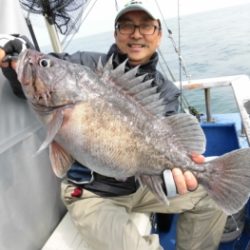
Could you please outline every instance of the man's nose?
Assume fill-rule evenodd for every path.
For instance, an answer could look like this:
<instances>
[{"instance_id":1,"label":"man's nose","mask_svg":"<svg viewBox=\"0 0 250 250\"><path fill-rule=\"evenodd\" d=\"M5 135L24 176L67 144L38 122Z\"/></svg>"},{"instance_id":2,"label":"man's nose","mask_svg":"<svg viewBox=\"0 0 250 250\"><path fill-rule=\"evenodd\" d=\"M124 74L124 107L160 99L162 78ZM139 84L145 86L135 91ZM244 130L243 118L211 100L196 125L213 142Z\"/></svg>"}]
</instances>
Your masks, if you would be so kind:
<instances>
[{"instance_id":1,"label":"man's nose","mask_svg":"<svg viewBox=\"0 0 250 250\"><path fill-rule=\"evenodd\" d=\"M131 36L136 38L141 37L142 37L142 34L140 32L140 27L138 26L136 26L133 33L132 32Z\"/></svg>"}]
</instances>

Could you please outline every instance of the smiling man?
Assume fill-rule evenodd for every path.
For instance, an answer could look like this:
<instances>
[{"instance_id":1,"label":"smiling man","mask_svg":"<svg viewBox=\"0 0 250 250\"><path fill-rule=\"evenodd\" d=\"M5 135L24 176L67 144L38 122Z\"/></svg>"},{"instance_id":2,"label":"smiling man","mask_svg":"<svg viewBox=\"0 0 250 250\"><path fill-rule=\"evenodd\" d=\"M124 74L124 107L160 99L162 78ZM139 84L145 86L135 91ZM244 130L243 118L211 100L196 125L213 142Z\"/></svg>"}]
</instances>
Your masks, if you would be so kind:
<instances>
[{"instance_id":1,"label":"smiling man","mask_svg":"<svg viewBox=\"0 0 250 250\"><path fill-rule=\"evenodd\" d=\"M208 196L202 187L198 185L197 181L191 172L182 173L181 169L173 169L172 172L178 195L169 198L169 207L157 200L147 187L141 187L133 176L123 181L91 172L87 166L83 166L76 162L72 166L62 184L62 198L74 222L90 247L95 250L161 250L158 236L154 235L146 236L141 236L136 227L130 219L130 212L139 212L180 213L177 229L177 237L176 250L214 250L218 247L227 217L214 203ZM125 70L127 71L136 66L140 65L136 76L144 75L144 80L153 79L151 87L156 87L165 106L165 117L178 112L178 98L180 93L176 86L162 75L156 68L158 61L157 49L160 44L162 36L161 22L158 14L153 12L152 8L142 1L129 1L118 13L115 20L115 28L114 35L116 43L112 45L107 54L92 52L77 52L73 54L51 54L56 57L90 67L92 70L96 70L97 64L100 56L104 65L112 55L113 66L116 67L128 59ZM5 75L20 91L15 92L19 97L22 90L16 79L15 72L11 67L16 67L13 63L3 63L2 59L7 55L15 55L21 52L24 46L28 47L28 43L21 36L10 38L0 49L0 66L4 68ZM201 164L204 160L202 156L193 154L192 160Z\"/></svg>"},{"instance_id":2,"label":"smiling man","mask_svg":"<svg viewBox=\"0 0 250 250\"><path fill-rule=\"evenodd\" d=\"M155 53L157 48L159 47L162 35L161 24L159 20L155 20L153 16L149 15L147 12L139 10L132 11L118 14L116 19L115 32L115 37L117 46L120 50L122 52L128 56L130 64L133 65L143 64L149 62L151 57Z\"/></svg>"}]
</instances>

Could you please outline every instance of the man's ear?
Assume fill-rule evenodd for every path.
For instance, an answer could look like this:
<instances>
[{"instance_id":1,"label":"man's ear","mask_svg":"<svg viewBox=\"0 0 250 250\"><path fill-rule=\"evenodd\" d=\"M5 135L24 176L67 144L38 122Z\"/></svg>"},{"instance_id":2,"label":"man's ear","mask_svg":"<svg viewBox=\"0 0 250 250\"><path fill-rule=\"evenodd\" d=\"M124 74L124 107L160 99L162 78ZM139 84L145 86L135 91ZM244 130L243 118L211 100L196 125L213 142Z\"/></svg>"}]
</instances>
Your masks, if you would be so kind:
<instances>
[{"instance_id":1,"label":"man's ear","mask_svg":"<svg viewBox=\"0 0 250 250\"><path fill-rule=\"evenodd\" d=\"M160 30L158 34L158 41L157 46L159 47L161 43L162 35L162 31Z\"/></svg>"}]
</instances>

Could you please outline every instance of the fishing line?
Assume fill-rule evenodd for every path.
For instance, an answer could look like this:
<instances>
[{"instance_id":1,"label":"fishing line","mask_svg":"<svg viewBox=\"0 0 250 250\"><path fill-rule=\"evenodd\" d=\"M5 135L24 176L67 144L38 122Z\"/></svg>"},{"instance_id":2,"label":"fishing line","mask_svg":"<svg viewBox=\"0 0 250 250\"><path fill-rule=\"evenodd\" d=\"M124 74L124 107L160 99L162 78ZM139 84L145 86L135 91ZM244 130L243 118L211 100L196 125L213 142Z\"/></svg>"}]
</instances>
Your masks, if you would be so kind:
<instances>
[{"instance_id":1,"label":"fishing line","mask_svg":"<svg viewBox=\"0 0 250 250\"><path fill-rule=\"evenodd\" d=\"M168 26L166 20L165 22L164 16L162 12L159 4L157 0L155 0L155 2L157 6L159 12L161 16L161 20L163 25L164 25L166 30L167 30L168 34L168 38L169 38L176 53L178 54L178 50L177 46L173 37L173 34L171 30ZM189 81L191 77L191 76L192 75L188 74L187 68L183 59L181 55L180 57L181 61L181 65L182 69L186 76ZM165 60L164 62L166 63Z\"/></svg>"},{"instance_id":2,"label":"fishing line","mask_svg":"<svg viewBox=\"0 0 250 250\"><path fill-rule=\"evenodd\" d=\"M232 220L236 227L236 231L239 231L240 230L237 222L235 218L234 219L234 215L229 215L232 219Z\"/></svg>"},{"instance_id":3,"label":"fishing line","mask_svg":"<svg viewBox=\"0 0 250 250\"><path fill-rule=\"evenodd\" d=\"M165 28L165 29L168 33L168 37L170 40L172 44L174 50L178 57L179 67L181 67L183 72L188 80L192 79L191 78L191 76L188 72L187 68L175 41L173 37L173 34L171 30L168 26L166 20L165 22L164 16L162 12L162 9L159 4L157 0L155 0L156 5L161 16L161 20L162 24ZM172 80L172 81L176 82L176 79L173 74L170 68L169 67L167 62L160 48L159 47L158 51L162 61L168 72ZM182 108L184 111L186 106L186 110L189 110L191 106L189 104L187 99L185 98L184 93L181 92L181 94L180 98L182 102L179 104ZM165 71L162 66L160 62L159 65L165 77L166 77L166 75ZM180 30L180 25L179 27L179 32ZM179 38L180 36L180 31L179 33ZM180 15L179 14L179 19L180 19ZM180 24L180 20L179 21Z\"/></svg>"},{"instance_id":4,"label":"fishing line","mask_svg":"<svg viewBox=\"0 0 250 250\"><path fill-rule=\"evenodd\" d=\"M179 77L180 89L180 93L181 97L182 97L183 96L183 92L182 75L182 70L181 53L181 35L180 18L180 2L181 1L177 0L177 14L178 30L178 51L179 67ZM182 98L181 99L180 97L180 109L183 109L183 103Z\"/></svg>"},{"instance_id":5,"label":"fishing line","mask_svg":"<svg viewBox=\"0 0 250 250\"><path fill-rule=\"evenodd\" d=\"M119 9L119 8L117 0L115 0L115 3L116 11L120 10Z\"/></svg>"},{"instance_id":6,"label":"fishing line","mask_svg":"<svg viewBox=\"0 0 250 250\"><path fill-rule=\"evenodd\" d=\"M34 46L37 51L40 51L40 48L36 37L35 34L30 18L31 9L32 9L35 3L36 2L33 2L30 9L27 12L27 16L24 16L25 21L31 36L31 38L33 42ZM22 8L22 5L21 6Z\"/></svg>"}]
</instances>

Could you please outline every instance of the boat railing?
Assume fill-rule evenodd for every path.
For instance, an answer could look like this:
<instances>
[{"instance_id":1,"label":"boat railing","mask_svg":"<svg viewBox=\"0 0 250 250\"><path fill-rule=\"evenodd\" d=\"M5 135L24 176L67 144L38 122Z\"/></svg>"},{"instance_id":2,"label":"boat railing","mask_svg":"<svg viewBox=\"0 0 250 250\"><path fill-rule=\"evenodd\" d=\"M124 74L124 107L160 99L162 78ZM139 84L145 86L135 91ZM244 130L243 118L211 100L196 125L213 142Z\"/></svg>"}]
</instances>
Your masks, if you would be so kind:
<instances>
[{"instance_id":1,"label":"boat railing","mask_svg":"<svg viewBox=\"0 0 250 250\"><path fill-rule=\"evenodd\" d=\"M206 117L206 122L212 122L211 99L211 89L219 87L231 87L235 98L236 105L238 108L241 118L242 124L242 128L249 144L250 144L250 117L249 119L250 111L250 80L249 76L245 75L235 75L233 76L227 76L214 78L200 79L196 80L184 81L181 84L183 90L204 90L205 101ZM180 82L174 83L180 88Z\"/></svg>"}]
</instances>

